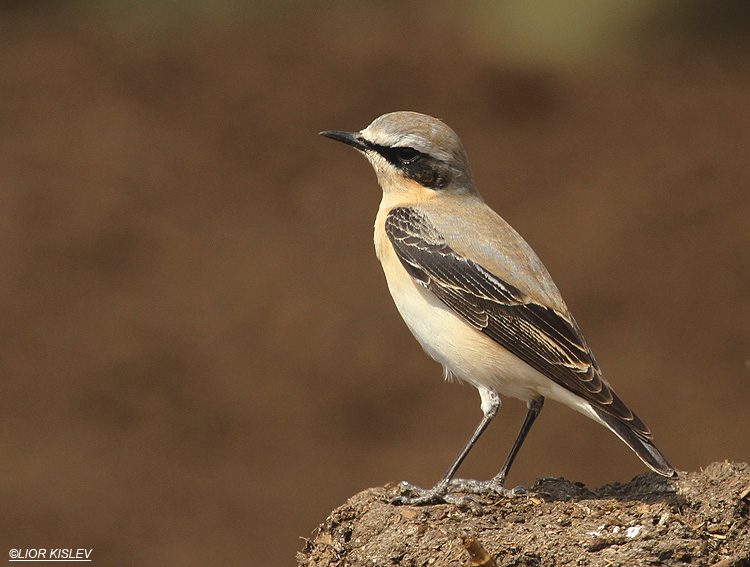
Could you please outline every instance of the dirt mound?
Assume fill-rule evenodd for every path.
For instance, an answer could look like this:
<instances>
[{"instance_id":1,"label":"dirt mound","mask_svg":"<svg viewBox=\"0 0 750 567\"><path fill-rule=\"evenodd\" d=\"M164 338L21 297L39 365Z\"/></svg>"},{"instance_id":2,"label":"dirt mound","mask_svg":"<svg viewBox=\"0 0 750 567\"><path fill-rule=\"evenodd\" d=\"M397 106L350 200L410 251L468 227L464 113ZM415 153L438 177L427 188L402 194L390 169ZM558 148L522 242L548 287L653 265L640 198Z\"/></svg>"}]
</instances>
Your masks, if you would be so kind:
<instances>
[{"instance_id":1,"label":"dirt mound","mask_svg":"<svg viewBox=\"0 0 750 567\"><path fill-rule=\"evenodd\" d=\"M610 484L594 490L587 489L584 485L559 478L540 479L524 494L511 499L480 496L464 508L448 505L423 507L393 506L388 502L401 490L398 484L362 491L334 511L316 531L298 556L299 566L390 565L413 566L442 565L502 566L615 565L677 565L737 567L750 565L750 467L747 463L713 463L701 472L684 473L675 481L664 479L652 473L640 474L627 484Z\"/></svg>"}]
</instances>

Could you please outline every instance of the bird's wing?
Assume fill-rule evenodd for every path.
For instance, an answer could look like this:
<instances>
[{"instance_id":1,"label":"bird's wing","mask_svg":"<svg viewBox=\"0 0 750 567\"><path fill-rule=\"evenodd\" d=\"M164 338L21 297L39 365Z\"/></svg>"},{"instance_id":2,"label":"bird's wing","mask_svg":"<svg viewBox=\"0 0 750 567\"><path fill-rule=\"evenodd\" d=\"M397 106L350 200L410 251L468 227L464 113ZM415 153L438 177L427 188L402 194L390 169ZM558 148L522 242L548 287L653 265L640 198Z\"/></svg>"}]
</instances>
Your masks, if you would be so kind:
<instances>
[{"instance_id":1,"label":"bird's wing","mask_svg":"<svg viewBox=\"0 0 750 567\"><path fill-rule=\"evenodd\" d=\"M474 261L458 254L449 246L436 228L423 213L412 207L396 207L388 213L385 220L385 231L400 261L412 278L429 290L466 321L535 369L561 386L585 399L601 410L624 422L642 438L650 439L649 429L620 400L603 377L594 358L575 321L568 315L534 301L522 291L497 277Z\"/></svg>"}]
</instances>

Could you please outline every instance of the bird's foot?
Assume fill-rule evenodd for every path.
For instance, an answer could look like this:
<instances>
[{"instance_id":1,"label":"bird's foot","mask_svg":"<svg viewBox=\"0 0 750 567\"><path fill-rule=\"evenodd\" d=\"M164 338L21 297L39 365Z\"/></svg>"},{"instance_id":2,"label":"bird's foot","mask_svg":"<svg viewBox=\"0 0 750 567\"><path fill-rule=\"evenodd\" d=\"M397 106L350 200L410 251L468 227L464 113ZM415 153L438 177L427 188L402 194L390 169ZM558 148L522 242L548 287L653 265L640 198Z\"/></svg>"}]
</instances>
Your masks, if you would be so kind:
<instances>
[{"instance_id":1,"label":"bird's foot","mask_svg":"<svg viewBox=\"0 0 750 567\"><path fill-rule=\"evenodd\" d=\"M445 503L447 494L447 484L441 483L430 489L424 489L403 480L399 485L400 494L392 499L391 503L395 505L415 505L415 506Z\"/></svg>"},{"instance_id":2,"label":"bird's foot","mask_svg":"<svg viewBox=\"0 0 750 567\"><path fill-rule=\"evenodd\" d=\"M480 481L469 479L455 479L450 482L448 488L459 492L480 495L485 495L494 493L503 497L510 498L523 494L527 491L524 486L518 486L512 489L508 489L503 486L503 482L499 479L495 478L487 481Z\"/></svg>"},{"instance_id":3,"label":"bird's foot","mask_svg":"<svg viewBox=\"0 0 750 567\"><path fill-rule=\"evenodd\" d=\"M404 481L399 484L400 494L392 499L391 504L397 505L422 506L447 503L462 508L466 508L477 509L481 512L481 507L477 501L469 496L456 496L448 493L449 483L439 483L434 487L430 489L424 489Z\"/></svg>"},{"instance_id":4,"label":"bird's foot","mask_svg":"<svg viewBox=\"0 0 750 567\"><path fill-rule=\"evenodd\" d=\"M495 478L488 481L480 481L469 479L455 479L448 482L442 482L430 489L424 489L404 481L399 484L400 494L391 500L391 504L398 505L423 506L448 503L461 508L468 508L479 513L482 513L482 506L475 498L466 494L479 496L498 495L506 498L510 498L526 493L526 487L518 486L512 489L504 488L502 479ZM450 494L451 490L460 494Z\"/></svg>"}]
</instances>

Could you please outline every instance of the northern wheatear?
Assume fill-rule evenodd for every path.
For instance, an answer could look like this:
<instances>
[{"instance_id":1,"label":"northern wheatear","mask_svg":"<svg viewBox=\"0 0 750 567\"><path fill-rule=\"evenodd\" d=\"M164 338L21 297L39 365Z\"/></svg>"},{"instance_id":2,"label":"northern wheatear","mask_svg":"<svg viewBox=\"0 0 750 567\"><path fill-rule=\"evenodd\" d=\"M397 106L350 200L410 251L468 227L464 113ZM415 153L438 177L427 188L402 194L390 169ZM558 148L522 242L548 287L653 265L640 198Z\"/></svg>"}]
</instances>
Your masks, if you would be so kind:
<instances>
[{"instance_id":1,"label":"northern wheatear","mask_svg":"<svg viewBox=\"0 0 750 567\"><path fill-rule=\"evenodd\" d=\"M479 490L489 488L503 494L511 492L502 487L514 459L547 397L557 400L611 429L653 471L670 478L676 472L652 442L649 429L620 399L603 376L586 341L545 267L522 237L484 202L476 189L462 144L452 129L436 118L413 112L395 112L381 116L360 132L321 131L321 135L351 145L365 155L374 168L384 195L375 222L375 246L391 294L404 321L427 353L444 367L446 377L454 376L478 388L484 417L445 474L429 491L404 483L411 495L397 498L398 503L424 504L449 500L448 489ZM487 482L452 480L457 468L500 408L499 393L526 401L528 413L499 474Z\"/></svg>"}]
</instances>

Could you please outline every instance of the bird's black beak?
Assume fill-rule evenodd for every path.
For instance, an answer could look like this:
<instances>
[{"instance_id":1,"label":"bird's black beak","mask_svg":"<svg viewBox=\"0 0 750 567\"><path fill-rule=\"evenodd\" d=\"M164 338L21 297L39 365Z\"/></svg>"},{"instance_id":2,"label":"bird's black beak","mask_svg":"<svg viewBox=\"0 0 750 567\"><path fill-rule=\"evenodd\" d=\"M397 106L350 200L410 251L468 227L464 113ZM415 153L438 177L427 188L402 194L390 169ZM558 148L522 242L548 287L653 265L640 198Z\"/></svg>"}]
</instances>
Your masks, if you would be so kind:
<instances>
[{"instance_id":1,"label":"bird's black beak","mask_svg":"<svg viewBox=\"0 0 750 567\"><path fill-rule=\"evenodd\" d=\"M328 131L321 131L320 135L346 144L352 146L357 149L363 151L364 151L370 148L360 133L358 132Z\"/></svg>"}]
</instances>

